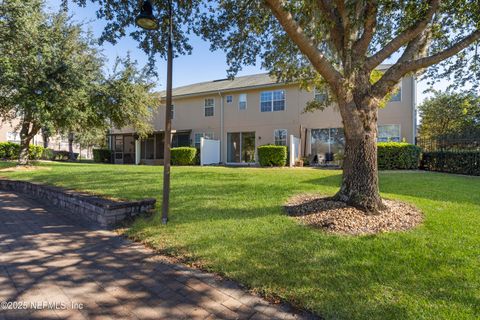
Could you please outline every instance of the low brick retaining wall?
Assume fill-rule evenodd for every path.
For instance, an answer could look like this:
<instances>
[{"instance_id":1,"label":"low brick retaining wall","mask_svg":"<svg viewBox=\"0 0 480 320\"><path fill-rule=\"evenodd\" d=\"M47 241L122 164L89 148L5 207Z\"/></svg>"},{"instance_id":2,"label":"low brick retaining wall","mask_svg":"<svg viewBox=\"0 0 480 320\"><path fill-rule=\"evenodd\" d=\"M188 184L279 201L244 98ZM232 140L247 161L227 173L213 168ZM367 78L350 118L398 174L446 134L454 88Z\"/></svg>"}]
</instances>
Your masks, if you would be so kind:
<instances>
[{"instance_id":1,"label":"low brick retaining wall","mask_svg":"<svg viewBox=\"0 0 480 320\"><path fill-rule=\"evenodd\" d=\"M75 191L67 190L61 188L23 181L0 179L0 190L11 191L25 194L36 199L58 207L63 208L70 214L82 219L87 220L103 227L110 227L126 219L150 210L154 208L156 201L155 199L146 199L138 201L115 201Z\"/></svg>"}]
</instances>

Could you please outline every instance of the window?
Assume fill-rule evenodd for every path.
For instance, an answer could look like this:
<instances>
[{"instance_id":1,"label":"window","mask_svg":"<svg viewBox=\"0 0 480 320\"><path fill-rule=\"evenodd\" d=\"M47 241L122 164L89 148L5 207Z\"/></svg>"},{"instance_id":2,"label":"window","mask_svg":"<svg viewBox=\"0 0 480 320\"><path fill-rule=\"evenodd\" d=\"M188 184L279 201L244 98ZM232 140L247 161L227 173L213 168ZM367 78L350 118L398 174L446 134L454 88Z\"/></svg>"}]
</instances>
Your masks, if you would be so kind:
<instances>
[{"instance_id":1,"label":"window","mask_svg":"<svg viewBox=\"0 0 480 320\"><path fill-rule=\"evenodd\" d=\"M400 142L400 125L396 124L392 125L379 125L378 128L378 134L377 141L380 142L390 142L388 141L396 142Z\"/></svg>"},{"instance_id":2,"label":"window","mask_svg":"<svg viewBox=\"0 0 480 320\"><path fill-rule=\"evenodd\" d=\"M206 139L214 139L214 134L212 133L195 133L194 138L195 146L196 148L200 148L200 144L201 140L202 137Z\"/></svg>"},{"instance_id":3,"label":"window","mask_svg":"<svg viewBox=\"0 0 480 320\"><path fill-rule=\"evenodd\" d=\"M314 100L321 103L326 102L326 101L328 97L327 92L323 89L319 89L315 88L314 91Z\"/></svg>"},{"instance_id":4,"label":"window","mask_svg":"<svg viewBox=\"0 0 480 320\"><path fill-rule=\"evenodd\" d=\"M278 129L274 130L274 139L275 145L286 146L287 144L287 130L285 129Z\"/></svg>"},{"instance_id":5,"label":"window","mask_svg":"<svg viewBox=\"0 0 480 320\"><path fill-rule=\"evenodd\" d=\"M171 119L174 119L175 117L175 109L174 105L171 105Z\"/></svg>"},{"instance_id":6,"label":"window","mask_svg":"<svg viewBox=\"0 0 480 320\"><path fill-rule=\"evenodd\" d=\"M233 102L233 96L231 95L227 95L226 97L226 101L229 105L230 104Z\"/></svg>"},{"instance_id":7,"label":"window","mask_svg":"<svg viewBox=\"0 0 480 320\"><path fill-rule=\"evenodd\" d=\"M14 142L19 143L21 139L20 140L20 135L16 132L7 132L6 137L7 141L10 142Z\"/></svg>"},{"instance_id":8,"label":"window","mask_svg":"<svg viewBox=\"0 0 480 320\"><path fill-rule=\"evenodd\" d=\"M273 91L266 91L261 93L260 100L260 108L261 112L284 111L285 109L285 91L283 90L277 90Z\"/></svg>"},{"instance_id":9,"label":"window","mask_svg":"<svg viewBox=\"0 0 480 320\"><path fill-rule=\"evenodd\" d=\"M400 102L402 97L402 89L401 82L398 87L398 90L395 95L392 96L390 100L392 102Z\"/></svg>"},{"instance_id":10,"label":"window","mask_svg":"<svg viewBox=\"0 0 480 320\"><path fill-rule=\"evenodd\" d=\"M239 97L239 110L246 110L247 106L247 95L245 94L240 94Z\"/></svg>"},{"instance_id":11,"label":"window","mask_svg":"<svg viewBox=\"0 0 480 320\"><path fill-rule=\"evenodd\" d=\"M207 98L209 99L205 99L204 110L204 116L207 117L214 116L214 99L212 98Z\"/></svg>"}]
</instances>

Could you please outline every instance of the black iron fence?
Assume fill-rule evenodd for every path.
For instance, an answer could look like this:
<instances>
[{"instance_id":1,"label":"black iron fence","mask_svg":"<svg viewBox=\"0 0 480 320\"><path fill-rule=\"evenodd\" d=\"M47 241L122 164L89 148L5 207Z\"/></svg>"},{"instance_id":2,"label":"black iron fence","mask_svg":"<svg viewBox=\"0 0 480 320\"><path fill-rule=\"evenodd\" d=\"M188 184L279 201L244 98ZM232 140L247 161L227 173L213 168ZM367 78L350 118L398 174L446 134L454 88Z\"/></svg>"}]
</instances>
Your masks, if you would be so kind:
<instances>
[{"instance_id":1,"label":"black iron fence","mask_svg":"<svg viewBox=\"0 0 480 320\"><path fill-rule=\"evenodd\" d=\"M417 138L416 144L422 148L423 152L420 168L425 170L464 174L471 175L480 175L480 136L466 137L455 137L449 136L447 137L437 137L433 139Z\"/></svg>"},{"instance_id":2,"label":"black iron fence","mask_svg":"<svg viewBox=\"0 0 480 320\"><path fill-rule=\"evenodd\" d=\"M480 137L453 137L448 137L424 138L417 138L416 143L424 152L441 151L480 151Z\"/></svg>"}]
</instances>

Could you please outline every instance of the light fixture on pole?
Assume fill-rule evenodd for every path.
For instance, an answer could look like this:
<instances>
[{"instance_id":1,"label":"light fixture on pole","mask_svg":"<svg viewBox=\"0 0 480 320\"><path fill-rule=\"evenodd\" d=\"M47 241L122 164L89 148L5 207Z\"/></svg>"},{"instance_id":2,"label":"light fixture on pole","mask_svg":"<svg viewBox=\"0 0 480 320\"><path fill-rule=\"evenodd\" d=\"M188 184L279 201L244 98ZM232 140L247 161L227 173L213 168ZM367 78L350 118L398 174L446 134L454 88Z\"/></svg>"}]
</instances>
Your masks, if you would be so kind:
<instances>
[{"instance_id":1,"label":"light fixture on pole","mask_svg":"<svg viewBox=\"0 0 480 320\"><path fill-rule=\"evenodd\" d=\"M168 220L170 187L170 168L172 131L171 127L172 95L172 78L173 56L173 47L172 43L173 25L172 2L168 0L168 28L167 61L167 75L166 98L165 123L164 156L163 189L162 214L162 223L166 224ZM158 29L159 25L157 20L153 14L152 6L149 0L144 0L141 11L135 20L136 24L140 27L146 30L154 30Z\"/></svg>"}]
</instances>

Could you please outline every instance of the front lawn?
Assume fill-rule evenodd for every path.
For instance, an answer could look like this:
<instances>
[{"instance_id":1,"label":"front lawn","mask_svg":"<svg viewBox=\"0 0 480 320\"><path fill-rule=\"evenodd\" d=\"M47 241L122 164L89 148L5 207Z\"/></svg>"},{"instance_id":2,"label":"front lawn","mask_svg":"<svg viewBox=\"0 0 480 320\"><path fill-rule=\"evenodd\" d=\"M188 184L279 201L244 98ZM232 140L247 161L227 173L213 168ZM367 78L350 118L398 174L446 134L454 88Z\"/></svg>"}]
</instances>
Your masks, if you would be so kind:
<instances>
[{"instance_id":1,"label":"front lawn","mask_svg":"<svg viewBox=\"0 0 480 320\"><path fill-rule=\"evenodd\" d=\"M139 220L128 230L128 234L170 254L183 256L196 261L204 267L232 278L266 295L278 296L298 306L311 310L328 319L480 319L480 178L421 172L382 172L380 178L381 188L384 197L400 199L414 204L425 212L425 223L411 232L356 237L331 235L298 225L294 220L284 215L282 205L289 196L304 192L316 192L327 195L333 194L338 188L341 171L310 169L286 169L173 167L170 223L164 228L158 213L153 220ZM60 163L47 163L51 170L0 172L0 176L16 179L32 180L122 198L155 197L161 201L162 168L149 166L125 166Z\"/></svg>"}]
</instances>

